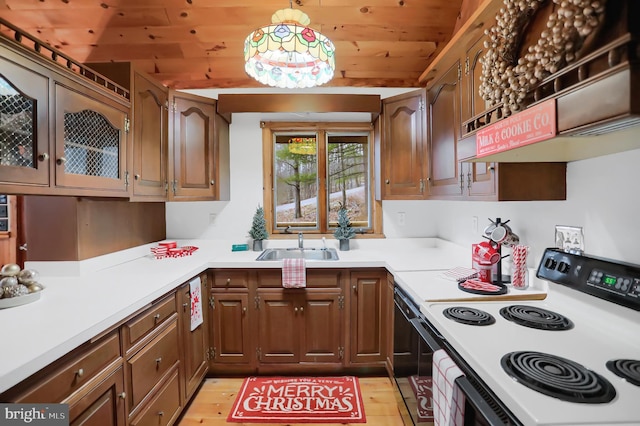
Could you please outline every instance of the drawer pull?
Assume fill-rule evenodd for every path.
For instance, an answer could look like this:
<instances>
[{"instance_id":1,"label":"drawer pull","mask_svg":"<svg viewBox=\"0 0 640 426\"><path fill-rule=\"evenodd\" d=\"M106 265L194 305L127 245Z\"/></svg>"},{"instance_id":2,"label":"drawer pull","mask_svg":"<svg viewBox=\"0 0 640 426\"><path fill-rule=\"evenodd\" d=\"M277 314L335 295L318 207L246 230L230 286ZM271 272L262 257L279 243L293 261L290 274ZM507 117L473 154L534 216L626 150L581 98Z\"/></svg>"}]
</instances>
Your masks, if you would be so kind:
<instances>
[{"instance_id":1,"label":"drawer pull","mask_svg":"<svg viewBox=\"0 0 640 426\"><path fill-rule=\"evenodd\" d=\"M157 357L159 358L156 358L155 362L157 363L155 364L160 364L162 360L162 357Z\"/></svg>"},{"instance_id":2,"label":"drawer pull","mask_svg":"<svg viewBox=\"0 0 640 426\"><path fill-rule=\"evenodd\" d=\"M301 313L304 312L304 308L302 307L299 308L299 309Z\"/></svg>"},{"instance_id":3,"label":"drawer pull","mask_svg":"<svg viewBox=\"0 0 640 426\"><path fill-rule=\"evenodd\" d=\"M294 310L296 312L298 312L298 307L295 307Z\"/></svg>"},{"instance_id":4,"label":"drawer pull","mask_svg":"<svg viewBox=\"0 0 640 426\"><path fill-rule=\"evenodd\" d=\"M126 398L126 394L125 392L121 392L118 396L120 397L118 398L124 399Z\"/></svg>"},{"instance_id":5,"label":"drawer pull","mask_svg":"<svg viewBox=\"0 0 640 426\"><path fill-rule=\"evenodd\" d=\"M226 282L228 286L231 282L231 279L229 278L227 278Z\"/></svg>"},{"instance_id":6,"label":"drawer pull","mask_svg":"<svg viewBox=\"0 0 640 426\"><path fill-rule=\"evenodd\" d=\"M163 411L159 411L158 414L158 416L162 417L163 415L164 417L164 412Z\"/></svg>"},{"instance_id":7,"label":"drawer pull","mask_svg":"<svg viewBox=\"0 0 640 426\"><path fill-rule=\"evenodd\" d=\"M76 376L79 378L83 376L84 374L84 370L81 368L75 372Z\"/></svg>"},{"instance_id":8,"label":"drawer pull","mask_svg":"<svg viewBox=\"0 0 640 426\"><path fill-rule=\"evenodd\" d=\"M154 316L154 321L158 321L160 319L161 315L159 313Z\"/></svg>"}]
</instances>

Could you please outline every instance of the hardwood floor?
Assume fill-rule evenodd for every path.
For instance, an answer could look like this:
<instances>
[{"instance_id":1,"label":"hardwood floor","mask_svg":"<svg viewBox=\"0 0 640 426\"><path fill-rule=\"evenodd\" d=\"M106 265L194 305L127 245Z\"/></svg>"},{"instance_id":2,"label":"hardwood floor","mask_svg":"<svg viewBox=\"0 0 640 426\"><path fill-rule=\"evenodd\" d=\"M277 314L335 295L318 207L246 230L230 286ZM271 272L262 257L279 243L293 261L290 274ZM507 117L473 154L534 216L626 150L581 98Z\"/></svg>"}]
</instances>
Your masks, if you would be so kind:
<instances>
[{"instance_id":1,"label":"hardwood floor","mask_svg":"<svg viewBox=\"0 0 640 426\"><path fill-rule=\"evenodd\" d=\"M182 417L177 424L181 426L188 426L201 425L208 426L233 425L242 426L244 423L227 423L226 419L242 383L242 378L222 379L212 378L205 381ZM359 379L368 426L403 426L402 413L397 403L395 386L389 377L363 377ZM248 426L264 425L274 426L274 423L252 423ZM310 426L306 423L297 425ZM293 426L297 424L288 424Z\"/></svg>"}]
</instances>

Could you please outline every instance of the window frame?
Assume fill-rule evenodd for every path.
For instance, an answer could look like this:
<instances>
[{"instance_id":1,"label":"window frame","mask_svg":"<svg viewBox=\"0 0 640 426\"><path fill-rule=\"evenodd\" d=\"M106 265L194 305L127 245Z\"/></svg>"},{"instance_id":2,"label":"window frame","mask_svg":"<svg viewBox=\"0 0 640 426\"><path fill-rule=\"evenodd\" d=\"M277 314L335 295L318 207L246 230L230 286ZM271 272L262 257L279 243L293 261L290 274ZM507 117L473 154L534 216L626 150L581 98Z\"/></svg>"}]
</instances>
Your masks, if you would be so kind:
<instances>
[{"instance_id":1,"label":"window frame","mask_svg":"<svg viewBox=\"0 0 640 426\"><path fill-rule=\"evenodd\" d=\"M368 195L371 213L371 227L358 234L358 238L373 237L377 238L384 237L382 230L382 204L375 196L375 157L375 135L373 123L361 122L352 123L342 122L261 122L262 134L263 162L263 202L267 231L272 238L284 238L292 234L280 229L274 229L274 163L275 159L274 146L274 134L282 132L315 132L318 136L318 140L322 139L326 143L326 133L352 131L369 133L368 152L370 165L368 169L369 177ZM324 214L327 209L327 196L326 192L327 176L327 164L326 153L324 149L318 149L318 211L323 213L318 214L318 229L296 229L294 234L301 232L306 235L333 237L333 229L328 227L328 222Z\"/></svg>"}]
</instances>

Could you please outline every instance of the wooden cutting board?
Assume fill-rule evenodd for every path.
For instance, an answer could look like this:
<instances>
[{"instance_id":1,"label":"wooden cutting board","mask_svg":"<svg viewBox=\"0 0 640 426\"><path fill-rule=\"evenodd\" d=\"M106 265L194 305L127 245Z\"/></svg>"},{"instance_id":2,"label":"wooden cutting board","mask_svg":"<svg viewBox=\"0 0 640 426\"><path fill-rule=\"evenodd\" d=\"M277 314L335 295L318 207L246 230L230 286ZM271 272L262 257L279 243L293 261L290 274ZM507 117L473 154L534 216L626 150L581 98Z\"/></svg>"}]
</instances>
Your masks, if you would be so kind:
<instances>
[{"instance_id":1,"label":"wooden cutting board","mask_svg":"<svg viewBox=\"0 0 640 426\"><path fill-rule=\"evenodd\" d=\"M428 298L425 302L458 302L462 301L466 302L503 301L513 301L536 300L544 300L547 296L546 292L536 292L516 293L511 293L500 295L477 295L469 293L463 297L457 297L455 296L447 298Z\"/></svg>"}]
</instances>

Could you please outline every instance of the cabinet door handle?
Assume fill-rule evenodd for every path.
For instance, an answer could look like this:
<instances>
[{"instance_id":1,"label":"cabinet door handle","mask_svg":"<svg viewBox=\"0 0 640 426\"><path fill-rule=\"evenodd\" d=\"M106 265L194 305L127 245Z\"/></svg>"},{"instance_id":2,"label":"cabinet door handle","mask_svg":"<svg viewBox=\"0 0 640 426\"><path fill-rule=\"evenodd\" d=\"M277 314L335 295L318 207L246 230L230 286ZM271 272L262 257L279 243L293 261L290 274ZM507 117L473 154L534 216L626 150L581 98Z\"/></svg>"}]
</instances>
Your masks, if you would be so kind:
<instances>
[{"instance_id":1,"label":"cabinet door handle","mask_svg":"<svg viewBox=\"0 0 640 426\"><path fill-rule=\"evenodd\" d=\"M118 398L124 399L126 398L126 394L125 392L121 392L118 396L120 397Z\"/></svg>"},{"instance_id":2,"label":"cabinet door handle","mask_svg":"<svg viewBox=\"0 0 640 426\"><path fill-rule=\"evenodd\" d=\"M67 159L65 157L61 157L57 159L56 162L58 165L62 165L62 164L66 163Z\"/></svg>"},{"instance_id":3,"label":"cabinet door handle","mask_svg":"<svg viewBox=\"0 0 640 426\"><path fill-rule=\"evenodd\" d=\"M186 309L189 305L189 303L183 303L183 307L186 312Z\"/></svg>"},{"instance_id":4,"label":"cabinet door handle","mask_svg":"<svg viewBox=\"0 0 640 426\"><path fill-rule=\"evenodd\" d=\"M357 286L355 285L353 285L352 288L355 294L356 292L357 294Z\"/></svg>"},{"instance_id":5,"label":"cabinet door handle","mask_svg":"<svg viewBox=\"0 0 640 426\"><path fill-rule=\"evenodd\" d=\"M210 185L213 185L211 186L215 185L215 180L211 180L210 183Z\"/></svg>"},{"instance_id":6,"label":"cabinet door handle","mask_svg":"<svg viewBox=\"0 0 640 426\"><path fill-rule=\"evenodd\" d=\"M385 182L385 184L390 184L390 180L388 179L386 179Z\"/></svg>"},{"instance_id":7,"label":"cabinet door handle","mask_svg":"<svg viewBox=\"0 0 640 426\"><path fill-rule=\"evenodd\" d=\"M246 306L242 308L242 311L244 315L247 311L247 307Z\"/></svg>"},{"instance_id":8,"label":"cabinet door handle","mask_svg":"<svg viewBox=\"0 0 640 426\"><path fill-rule=\"evenodd\" d=\"M160 364L162 360L162 357L159 357L155 359L156 364Z\"/></svg>"},{"instance_id":9,"label":"cabinet door handle","mask_svg":"<svg viewBox=\"0 0 640 426\"><path fill-rule=\"evenodd\" d=\"M299 308L299 309L302 314L304 312L304 308L302 307Z\"/></svg>"},{"instance_id":10,"label":"cabinet door handle","mask_svg":"<svg viewBox=\"0 0 640 426\"><path fill-rule=\"evenodd\" d=\"M298 312L298 307L294 307L294 311L297 312Z\"/></svg>"},{"instance_id":11,"label":"cabinet door handle","mask_svg":"<svg viewBox=\"0 0 640 426\"><path fill-rule=\"evenodd\" d=\"M38 156L38 160L42 162L45 161L49 160L49 154L45 152L39 155Z\"/></svg>"},{"instance_id":12,"label":"cabinet door handle","mask_svg":"<svg viewBox=\"0 0 640 426\"><path fill-rule=\"evenodd\" d=\"M84 374L84 370L81 368L79 369L75 372L75 375L79 378L83 376Z\"/></svg>"},{"instance_id":13,"label":"cabinet door handle","mask_svg":"<svg viewBox=\"0 0 640 426\"><path fill-rule=\"evenodd\" d=\"M141 176L140 174L135 174L134 177L135 180L139 180Z\"/></svg>"},{"instance_id":14,"label":"cabinet door handle","mask_svg":"<svg viewBox=\"0 0 640 426\"><path fill-rule=\"evenodd\" d=\"M161 417L164 416L164 412L162 411L160 411L156 414Z\"/></svg>"}]
</instances>

